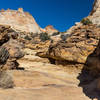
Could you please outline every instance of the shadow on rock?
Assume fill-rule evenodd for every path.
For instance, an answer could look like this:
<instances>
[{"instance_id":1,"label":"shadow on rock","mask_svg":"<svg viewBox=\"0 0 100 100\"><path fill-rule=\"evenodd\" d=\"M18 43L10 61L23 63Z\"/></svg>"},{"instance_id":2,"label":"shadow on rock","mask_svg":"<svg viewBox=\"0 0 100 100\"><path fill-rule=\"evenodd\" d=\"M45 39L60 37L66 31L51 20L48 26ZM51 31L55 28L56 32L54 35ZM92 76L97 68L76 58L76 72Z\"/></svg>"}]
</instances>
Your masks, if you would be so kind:
<instances>
[{"instance_id":1,"label":"shadow on rock","mask_svg":"<svg viewBox=\"0 0 100 100\"><path fill-rule=\"evenodd\" d=\"M97 89L97 85L98 79L95 77L90 75L89 72L90 71L88 71L83 68L82 72L79 74L78 79L80 80L79 87L82 87L83 89L83 91L85 94L87 96L93 100L93 99L97 98L97 100L100 100L100 95L98 90Z\"/></svg>"},{"instance_id":2,"label":"shadow on rock","mask_svg":"<svg viewBox=\"0 0 100 100\"><path fill-rule=\"evenodd\" d=\"M100 79L100 73L99 75L100 71L99 67L100 65L100 40L99 43L97 47L94 51L93 53L88 56L85 64L81 72L77 78L79 79L80 83L79 82L79 87L82 87L83 91L87 97L88 96L90 99L94 100L96 98L98 100L100 100L100 89L99 91L97 85L98 87L98 80L100 80L99 77Z\"/></svg>"}]
</instances>

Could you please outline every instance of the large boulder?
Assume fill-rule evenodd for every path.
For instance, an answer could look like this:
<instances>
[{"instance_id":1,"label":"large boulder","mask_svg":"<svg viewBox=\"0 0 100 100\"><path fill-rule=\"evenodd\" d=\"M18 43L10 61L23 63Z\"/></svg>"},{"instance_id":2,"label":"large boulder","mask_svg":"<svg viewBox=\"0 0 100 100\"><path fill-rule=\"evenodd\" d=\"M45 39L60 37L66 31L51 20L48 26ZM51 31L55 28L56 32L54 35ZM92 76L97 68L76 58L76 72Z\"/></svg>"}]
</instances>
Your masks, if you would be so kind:
<instances>
[{"instance_id":1,"label":"large boulder","mask_svg":"<svg viewBox=\"0 0 100 100\"><path fill-rule=\"evenodd\" d=\"M24 53L23 54L22 50L24 46L24 45L20 43L16 40L10 39L8 42L3 45L3 47L4 47L9 51L10 57L10 58L14 58L18 59L22 57L23 57Z\"/></svg>"},{"instance_id":2,"label":"large boulder","mask_svg":"<svg viewBox=\"0 0 100 100\"><path fill-rule=\"evenodd\" d=\"M12 88L14 87L14 83L11 73L8 71L3 71L1 72L0 73L0 88L5 88L3 89Z\"/></svg>"},{"instance_id":3,"label":"large boulder","mask_svg":"<svg viewBox=\"0 0 100 100\"><path fill-rule=\"evenodd\" d=\"M10 40L1 47L7 48L6 49L9 53L9 58L8 58L6 63L3 67L2 69L4 70L11 69L17 69L19 65L17 61L17 59L19 59L23 57L24 55L23 50L22 52L23 45L18 42L18 41L12 39Z\"/></svg>"},{"instance_id":4,"label":"large boulder","mask_svg":"<svg viewBox=\"0 0 100 100\"><path fill-rule=\"evenodd\" d=\"M19 43L17 37L18 39L18 33L15 31L9 26L0 25L0 70L2 70L6 69L4 70L9 69L14 69L18 68L19 63L18 65L17 60L17 59L22 58L24 55L23 51L22 53L23 46L24 48L23 44Z\"/></svg>"}]
</instances>

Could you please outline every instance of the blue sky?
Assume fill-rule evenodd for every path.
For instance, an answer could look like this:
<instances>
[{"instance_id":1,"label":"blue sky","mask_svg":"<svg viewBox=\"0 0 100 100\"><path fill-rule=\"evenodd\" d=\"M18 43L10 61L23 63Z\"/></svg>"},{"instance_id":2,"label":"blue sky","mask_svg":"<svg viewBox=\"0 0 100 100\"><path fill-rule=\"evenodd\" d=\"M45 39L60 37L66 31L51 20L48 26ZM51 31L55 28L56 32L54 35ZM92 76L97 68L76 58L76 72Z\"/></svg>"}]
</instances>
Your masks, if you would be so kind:
<instances>
[{"instance_id":1,"label":"blue sky","mask_svg":"<svg viewBox=\"0 0 100 100\"><path fill-rule=\"evenodd\" d=\"M73 25L74 25L74 23L79 21L84 17L88 15L92 8L92 5L94 0L1 0L0 3L0 9L4 8L5 9L9 8L12 9L16 9L20 7L23 7L25 11L27 11L31 13L34 17L37 22L40 26L40 27L44 28L45 26L49 25L49 24L54 26L54 27L60 31L64 31L66 30Z\"/></svg>"}]
</instances>

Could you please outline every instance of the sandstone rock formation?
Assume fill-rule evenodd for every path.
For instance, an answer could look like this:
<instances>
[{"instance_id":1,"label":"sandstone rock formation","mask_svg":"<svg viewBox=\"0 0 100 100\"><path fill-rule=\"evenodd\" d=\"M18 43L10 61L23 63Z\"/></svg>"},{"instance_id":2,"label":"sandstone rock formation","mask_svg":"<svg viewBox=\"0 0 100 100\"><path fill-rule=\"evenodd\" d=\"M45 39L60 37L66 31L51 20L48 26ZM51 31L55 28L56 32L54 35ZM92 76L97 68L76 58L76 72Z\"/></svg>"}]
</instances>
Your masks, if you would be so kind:
<instances>
[{"instance_id":1,"label":"sandstone rock formation","mask_svg":"<svg viewBox=\"0 0 100 100\"><path fill-rule=\"evenodd\" d=\"M27 12L24 12L22 8L17 9L19 10L9 10L11 9L5 10L1 10L0 13L0 24L3 25L9 25L10 26L17 31L23 31L28 32L39 33L40 32L40 28L33 17Z\"/></svg>"},{"instance_id":2,"label":"sandstone rock formation","mask_svg":"<svg viewBox=\"0 0 100 100\"><path fill-rule=\"evenodd\" d=\"M9 27L11 26L3 26L5 25L2 26L1 24L0 29L0 70L13 69L19 68L18 67L17 59L18 59L24 56L23 52L21 50L23 47L16 39L18 35L14 30L11 30L13 29Z\"/></svg>"},{"instance_id":3,"label":"sandstone rock formation","mask_svg":"<svg viewBox=\"0 0 100 100\"><path fill-rule=\"evenodd\" d=\"M87 59L88 55L92 53L96 47L98 43L100 34L100 28L99 28L95 25L84 25L82 26L81 26L72 31L71 35L68 37L67 37L66 41L59 41L59 42L55 44L51 44L49 48L47 53L41 52L36 54L38 55L42 57L42 56L45 57L51 58L57 61L55 62L58 63L56 62L60 63L60 61L65 61L67 63L76 63L81 64L83 63L84 65Z\"/></svg>"},{"instance_id":4,"label":"sandstone rock formation","mask_svg":"<svg viewBox=\"0 0 100 100\"><path fill-rule=\"evenodd\" d=\"M96 13L99 14L100 8L100 0L94 0L94 2L92 10L90 14L91 15L95 15Z\"/></svg>"},{"instance_id":5,"label":"sandstone rock formation","mask_svg":"<svg viewBox=\"0 0 100 100\"><path fill-rule=\"evenodd\" d=\"M0 99L2 100L6 100L8 96L9 98L7 99L14 100L12 99L17 100L17 99L22 100L31 100L35 99L42 100L74 100L87 100L91 100L100 99L100 95L98 94L97 87L99 91L100 89L100 81L99 77L100 69L100 27L96 25L92 24L84 25L81 23L76 23L76 25L70 28L67 32L63 33L60 33L50 25L43 29L38 26L33 17L29 14L25 12L24 13L22 8L19 8L18 11L8 9L7 11L3 10L0 13L0 24L4 24L5 25L0 25L0 87L5 88L10 88L14 87L15 88L11 89L5 91L4 89L0 89ZM94 8L89 17L92 21L94 24L98 19L99 21L99 15L97 16L99 9L99 0L96 0L94 4ZM43 36L44 40L45 41L41 41L40 35L41 36ZM40 32L46 33L45 32L49 34L49 35L44 35ZM26 70L15 70L17 69L21 69L21 67ZM49 36L50 35L50 39L45 39ZM95 74L95 77L91 75ZM15 69L13 70L8 70L10 69ZM89 73L92 72L92 74ZM39 33L41 34L36 34ZM85 73L84 71L85 68Z\"/></svg>"},{"instance_id":6,"label":"sandstone rock formation","mask_svg":"<svg viewBox=\"0 0 100 100\"><path fill-rule=\"evenodd\" d=\"M57 32L59 31L55 29L52 25L49 25L45 27L45 30L47 33L52 35L52 34Z\"/></svg>"},{"instance_id":7,"label":"sandstone rock formation","mask_svg":"<svg viewBox=\"0 0 100 100\"><path fill-rule=\"evenodd\" d=\"M40 27L36 22L32 15L27 12L25 12L24 13L23 8L19 8L18 10L11 10L9 9L5 10L1 10L0 13L0 25L7 25L11 26L11 28L17 31L23 32L27 32L40 33L45 32L51 34L54 32L59 32L57 30L53 28L54 27L50 25L45 28L46 29L40 28Z\"/></svg>"},{"instance_id":8,"label":"sandstone rock formation","mask_svg":"<svg viewBox=\"0 0 100 100\"><path fill-rule=\"evenodd\" d=\"M94 24L98 24L99 26L100 22L100 0L94 0L93 8L89 16L89 18Z\"/></svg>"}]
</instances>

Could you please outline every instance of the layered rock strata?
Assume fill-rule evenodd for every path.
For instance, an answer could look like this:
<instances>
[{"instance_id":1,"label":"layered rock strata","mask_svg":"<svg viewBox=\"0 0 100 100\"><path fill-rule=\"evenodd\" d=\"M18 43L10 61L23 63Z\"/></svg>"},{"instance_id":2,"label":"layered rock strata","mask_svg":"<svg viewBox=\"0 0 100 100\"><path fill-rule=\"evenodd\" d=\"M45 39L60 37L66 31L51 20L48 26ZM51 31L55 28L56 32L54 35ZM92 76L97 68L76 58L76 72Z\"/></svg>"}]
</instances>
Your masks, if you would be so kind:
<instances>
[{"instance_id":1,"label":"layered rock strata","mask_svg":"<svg viewBox=\"0 0 100 100\"><path fill-rule=\"evenodd\" d=\"M75 29L74 29L69 37L67 37L65 41L59 41L59 42L55 44L54 42L54 44L52 43L49 47L48 51L46 53L44 52L40 52L36 54L39 55L41 57L47 57L55 60L55 64L56 63L64 62L62 64L67 63L76 64L74 63L79 64L85 64L87 60L88 55L92 53L95 49L97 46L99 40L100 32L100 28L95 25L84 25L79 27Z\"/></svg>"}]
</instances>

